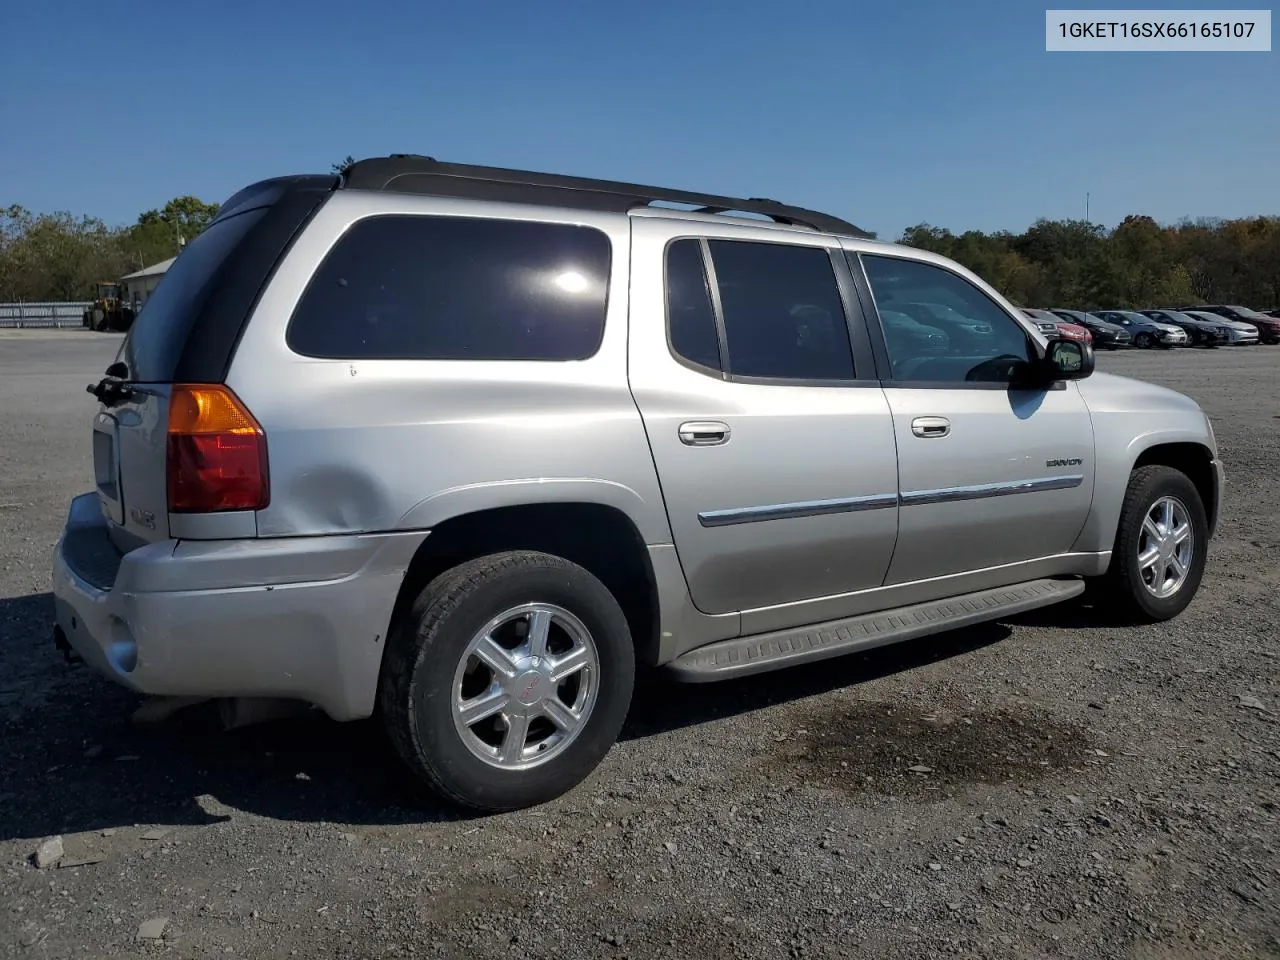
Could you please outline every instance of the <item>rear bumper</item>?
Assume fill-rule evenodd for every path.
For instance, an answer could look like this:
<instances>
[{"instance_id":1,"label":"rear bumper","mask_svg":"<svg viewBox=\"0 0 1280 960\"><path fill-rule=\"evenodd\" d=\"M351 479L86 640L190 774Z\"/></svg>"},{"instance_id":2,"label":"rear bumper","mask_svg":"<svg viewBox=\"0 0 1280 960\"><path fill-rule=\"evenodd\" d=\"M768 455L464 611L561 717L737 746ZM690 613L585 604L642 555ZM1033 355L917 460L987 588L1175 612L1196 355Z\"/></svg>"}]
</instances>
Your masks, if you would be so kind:
<instances>
[{"instance_id":1,"label":"rear bumper","mask_svg":"<svg viewBox=\"0 0 1280 960\"><path fill-rule=\"evenodd\" d=\"M294 698L314 703L340 721L371 715L386 632L405 569L426 534L422 532L345 536L216 541L161 541L119 556L112 547L95 493L73 499L66 526L54 550L52 573L56 624L73 650L98 672L129 688L147 694L220 697L253 696Z\"/></svg>"}]
</instances>

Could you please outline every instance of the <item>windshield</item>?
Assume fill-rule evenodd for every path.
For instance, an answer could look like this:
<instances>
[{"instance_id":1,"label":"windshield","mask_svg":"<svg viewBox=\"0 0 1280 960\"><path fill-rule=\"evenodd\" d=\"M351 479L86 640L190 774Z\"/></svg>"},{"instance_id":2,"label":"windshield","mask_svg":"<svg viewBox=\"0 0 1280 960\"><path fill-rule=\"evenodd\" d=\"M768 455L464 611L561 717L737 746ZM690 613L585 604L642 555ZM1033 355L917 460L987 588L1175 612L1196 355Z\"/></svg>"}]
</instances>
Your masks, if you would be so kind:
<instances>
[{"instance_id":1,"label":"windshield","mask_svg":"<svg viewBox=\"0 0 1280 960\"><path fill-rule=\"evenodd\" d=\"M1053 323L1064 322L1060 317L1047 310L1030 308L1025 308L1024 312L1035 319Z\"/></svg>"},{"instance_id":2,"label":"windshield","mask_svg":"<svg viewBox=\"0 0 1280 960\"><path fill-rule=\"evenodd\" d=\"M1233 305L1229 305L1228 308L1241 316L1252 319L1270 319L1266 315L1247 307Z\"/></svg>"}]
</instances>

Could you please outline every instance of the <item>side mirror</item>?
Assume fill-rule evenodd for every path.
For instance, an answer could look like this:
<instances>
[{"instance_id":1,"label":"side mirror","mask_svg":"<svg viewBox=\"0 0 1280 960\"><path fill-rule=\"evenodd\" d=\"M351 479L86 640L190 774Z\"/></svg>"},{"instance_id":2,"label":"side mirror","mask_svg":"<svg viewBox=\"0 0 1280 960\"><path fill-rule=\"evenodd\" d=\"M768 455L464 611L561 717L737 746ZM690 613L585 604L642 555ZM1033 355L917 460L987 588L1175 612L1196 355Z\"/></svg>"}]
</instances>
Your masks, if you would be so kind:
<instances>
[{"instance_id":1,"label":"side mirror","mask_svg":"<svg viewBox=\"0 0 1280 960\"><path fill-rule=\"evenodd\" d=\"M1064 380L1079 380L1089 376L1094 372L1095 357L1092 345L1086 342L1061 338L1050 338L1046 346L1041 368L1044 378L1049 381Z\"/></svg>"}]
</instances>

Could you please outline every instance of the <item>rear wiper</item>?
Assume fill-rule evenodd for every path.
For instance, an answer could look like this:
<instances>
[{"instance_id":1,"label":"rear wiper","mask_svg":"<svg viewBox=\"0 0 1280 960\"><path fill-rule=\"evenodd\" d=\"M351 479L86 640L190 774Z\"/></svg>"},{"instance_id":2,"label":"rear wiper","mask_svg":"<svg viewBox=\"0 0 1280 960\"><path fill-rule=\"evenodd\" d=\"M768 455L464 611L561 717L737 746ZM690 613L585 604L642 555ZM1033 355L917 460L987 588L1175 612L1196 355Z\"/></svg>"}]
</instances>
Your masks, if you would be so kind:
<instances>
[{"instance_id":1,"label":"rear wiper","mask_svg":"<svg viewBox=\"0 0 1280 960\"><path fill-rule=\"evenodd\" d=\"M134 387L128 381L129 370L126 364L119 360L109 365L105 372L105 376L96 384L86 385L86 391L92 394L103 404L111 406L132 400L135 394Z\"/></svg>"},{"instance_id":2,"label":"rear wiper","mask_svg":"<svg viewBox=\"0 0 1280 960\"><path fill-rule=\"evenodd\" d=\"M86 385L86 391L94 395L99 401L108 406L112 406L132 400L134 396L134 387L126 381L109 377L105 377L95 384Z\"/></svg>"}]
</instances>

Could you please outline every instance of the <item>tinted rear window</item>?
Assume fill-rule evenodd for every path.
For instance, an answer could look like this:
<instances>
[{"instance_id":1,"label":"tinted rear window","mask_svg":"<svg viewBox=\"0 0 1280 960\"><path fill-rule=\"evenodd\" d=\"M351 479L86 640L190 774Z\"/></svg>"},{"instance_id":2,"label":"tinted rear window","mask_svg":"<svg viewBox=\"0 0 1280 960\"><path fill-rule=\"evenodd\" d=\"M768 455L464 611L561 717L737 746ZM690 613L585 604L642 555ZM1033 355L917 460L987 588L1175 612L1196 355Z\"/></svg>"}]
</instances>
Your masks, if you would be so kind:
<instances>
[{"instance_id":1,"label":"tinted rear window","mask_svg":"<svg viewBox=\"0 0 1280 960\"><path fill-rule=\"evenodd\" d=\"M312 278L289 324L288 342L292 350L307 356L345 359L580 360L597 352L604 332L611 250L607 236L594 228L565 224L428 216L393 215L367 218L353 225L330 251Z\"/></svg>"},{"instance_id":2,"label":"tinted rear window","mask_svg":"<svg viewBox=\"0 0 1280 960\"><path fill-rule=\"evenodd\" d=\"M724 318L730 375L795 380L853 380L854 368L846 318L829 252L821 247L716 239L709 242Z\"/></svg>"},{"instance_id":3,"label":"tinted rear window","mask_svg":"<svg viewBox=\"0 0 1280 960\"><path fill-rule=\"evenodd\" d=\"M260 207L215 222L183 249L145 302L122 345L119 357L127 363L132 380L142 382L168 382L172 380L195 319L218 283L219 271L231 253L263 216L268 208Z\"/></svg>"}]
</instances>

